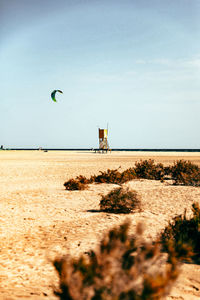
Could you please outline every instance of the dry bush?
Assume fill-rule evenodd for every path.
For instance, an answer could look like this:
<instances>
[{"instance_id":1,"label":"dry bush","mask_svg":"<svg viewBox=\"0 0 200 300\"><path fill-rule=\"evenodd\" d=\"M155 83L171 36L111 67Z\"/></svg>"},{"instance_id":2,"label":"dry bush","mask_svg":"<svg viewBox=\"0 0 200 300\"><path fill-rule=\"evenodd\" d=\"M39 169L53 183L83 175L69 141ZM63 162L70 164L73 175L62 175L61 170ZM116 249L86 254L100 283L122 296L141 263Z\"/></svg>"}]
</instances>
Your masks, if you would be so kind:
<instances>
[{"instance_id":1,"label":"dry bush","mask_svg":"<svg viewBox=\"0 0 200 300\"><path fill-rule=\"evenodd\" d=\"M76 177L76 180L80 182L81 183L85 184L89 184L93 182L92 178L89 179L84 176L80 175Z\"/></svg>"},{"instance_id":2,"label":"dry bush","mask_svg":"<svg viewBox=\"0 0 200 300\"><path fill-rule=\"evenodd\" d=\"M120 172L118 168L113 170L109 169L106 171L100 171L100 174L91 176L89 179L82 175L78 176L74 179L71 179L64 183L65 188L68 190L82 190L86 188L88 184L95 182L98 183L103 183L122 184L126 182L137 178L141 178L155 180L163 180L170 176L174 181L174 184L178 184L196 186L200 186L200 168L189 161L188 162L183 160L178 161L172 166L168 166L164 167L162 163L155 164L153 160L149 159L144 161L136 162L135 168L130 168L122 172Z\"/></svg>"},{"instance_id":3,"label":"dry bush","mask_svg":"<svg viewBox=\"0 0 200 300\"><path fill-rule=\"evenodd\" d=\"M171 176L174 181L174 184L177 185L183 185L196 186L200 186L200 168L196 165L192 163L189 161L179 160L178 162L177 160L171 168Z\"/></svg>"},{"instance_id":4,"label":"dry bush","mask_svg":"<svg viewBox=\"0 0 200 300\"><path fill-rule=\"evenodd\" d=\"M193 215L191 218L187 218L185 210L184 215L180 215L175 217L168 225L161 234L161 241L163 245L163 249L167 251L170 248L174 247L175 252L177 257L184 260L200 262L200 230L199 232L200 226L200 208L198 203L194 203L192 206Z\"/></svg>"},{"instance_id":5,"label":"dry bush","mask_svg":"<svg viewBox=\"0 0 200 300\"><path fill-rule=\"evenodd\" d=\"M136 179L137 177L136 173L134 168L130 168L126 170L121 173L121 183L123 183Z\"/></svg>"},{"instance_id":6,"label":"dry bush","mask_svg":"<svg viewBox=\"0 0 200 300\"><path fill-rule=\"evenodd\" d=\"M119 185L131 180L138 178L140 178L162 180L165 174L165 170L162 164L159 164L155 165L153 160L149 160L141 161L137 163L135 168L130 168L122 172L119 171L119 169L120 168L111 170L112 169L107 169L107 171L100 171L100 174L91 176L89 179L84 176L81 175L76 177L75 179L71 179L64 183L65 188L68 190L82 190L86 188L88 184L93 183L104 183L119 184Z\"/></svg>"},{"instance_id":7,"label":"dry bush","mask_svg":"<svg viewBox=\"0 0 200 300\"><path fill-rule=\"evenodd\" d=\"M165 176L171 176L171 166L165 166L164 168L164 172Z\"/></svg>"},{"instance_id":8,"label":"dry bush","mask_svg":"<svg viewBox=\"0 0 200 300\"><path fill-rule=\"evenodd\" d=\"M75 179L69 179L68 181L64 183L64 185L67 191L68 190L83 190L87 188L87 185L85 183L81 183L79 180Z\"/></svg>"},{"instance_id":9,"label":"dry bush","mask_svg":"<svg viewBox=\"0 0 200 300\"><path fill-rule=\"evenodd\" d=\"M134 210L141 207L140 206L141 202L140 203L140 198L136 191L130 191L127 187L127 190L121 187L111 191L111 192L104 196L102 196L100 203L100 210L105 212L118 213L130 213Z\"/></svg>"},{"instance_id":10,"label":"dry bush","mask_svg":"<svg viewBox=\"0 0 200 300\"><path fill-rule=\"evenodd\" d=\"M93 176L93 181L99 183L108 183L117 184L121 183L121 174L118 170L118 169L111 170L109 169L106 171L100 171L100 174L96 176Z\"/></svg>"},{"instance_id":11,"label":"dry bush","mask_svg":"<svg viewBox=\"0 0 200 300\"><path fill-rule=\"evenodd\" d=\"M135 163L135 172L138 178L141 178L155 180L163 180L165 173L164 167L162 163L156 164L155 165L154 160L148 159L150 160L146 160L138 162Z\"/></svg>"},{"instance_id":12,"label":"dry bush","mask_svg":"<svg viewBox=\"0 0 200 300\"><path fill-rule=\"evenodd\" d=\"M90 180L92 179L88 179L84 176L80 175L78 176L74 179L69 179L66 183L65 181L64 185L67 191L68 190L82 190L86 189L88 184L93 182Z\"/></svg>"},{"instance_id":13,"label":"dry bush","mask_svg":"<svg viewBox=\"0 0 200 300\"><path fill-rule=\"evenodd\" d=\"M54 261L54 265L59 274L60 284L60 290L54 293L62 300L137 300L151 300L160 299L168 293L172 284L178 276L178 261L173 257L173 253L168 253L167 258L162 254L158 244L154 244L145 241L142 237L142 230L139 226L136 235L131 237L128 235L129 223L127 222L118 227L111 230L104 238L101 242L96 252L92 251L88 257L81 256L78 260L68 256Z\"/></svg>"},{"instance_id":14,"label":"dry bush","mask_svg":"<svg viewBox=\"0 0 200 300\"><path fill-rule=\"evenodd\" d=\"M64 183L64 187L65 186L67 190L81 190L85 189L88 184L96 182L97 183L107 183L118 184L123 183L129 180L131 180L131 175L133 172L133 170L131 174L131 171L127 170L122 173L119 172L118 169L111 170L109 169L106 171L100 171L100 174L91 176L89 179L84 176L81 175L76 177L76 179L71 179Z\"/></svg>"},{"instance_id":15,"label":"dry bush","mask_svg":"<svg viewBox=\"0 0 200 300\"><path fill-rule=\"evenodd\" d=\"M84 176L80 175L75 178L77 179L71 179L64 183L64 187L65 186L67 190L82 190L86 188L87 187L83 187L83 185L87 185L95 182L96 183L106 183L117 184L121 184L134 179L137 178L134 168L130 168L122 172L119 172L119 169L113 169L115 170L107 169L107 171L100 171L100 174L91 176L89 179Z\"/></svg>"},{"instance_id":16,"label":"dry bush","mask_svg":"<svg viewBox=\"0 0 200 300\"><path fill-rule=\"evenodd\" d=\"M122 172L119 172L119 169L115 169L113 170L107 169L109 170L102 172L101 170L100 172L101 174L94 176L93 177L94 182L101 183L108 183L117 184L121 184L134 179L137 177L135 172L134 168L130 168Z\"/></svg>"}]
</instances>

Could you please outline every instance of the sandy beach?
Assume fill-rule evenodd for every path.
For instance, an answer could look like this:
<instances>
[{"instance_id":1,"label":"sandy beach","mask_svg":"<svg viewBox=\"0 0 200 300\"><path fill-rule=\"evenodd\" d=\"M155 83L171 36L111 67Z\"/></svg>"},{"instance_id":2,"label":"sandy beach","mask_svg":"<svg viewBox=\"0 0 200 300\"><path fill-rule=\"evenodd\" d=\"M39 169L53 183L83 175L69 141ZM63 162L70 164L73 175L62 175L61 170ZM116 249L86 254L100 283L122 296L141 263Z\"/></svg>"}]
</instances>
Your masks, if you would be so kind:
<instances>
[{"instance_id":1,"label":"sandy beach","mask_svg":"<svg viewBox=\"0 0 200 300\"><path fill-rule=\"evenodd\" d=\"M0 184L1 188L0 201L0 299L57 299L53 293L53 287L58 286L58 277L51 262L55 257L69 253L76 256L96 246L105 232L114 226L121 223L128 217L131 221L131 230L134 232L137 223L142 221L145 225L145 236L149 239L153 239L168 223L171 218L178 214L182 214L186 208L189 216L191 212L191 204L195 201L200 201L200 187L173 186L170 182L163 182L148 180L135 180L125 184L135 190L141 195L142 211L133 213L128 215L103 213L98 211L101 194L106 194L116 186L112 184L91 184L87 190L81 191L66 191L63 185L65 181L78 175L90 176L104 170L118 168L122 170L133 167L136 161L151 158L158 162L168 165L179 159L189 160L200 166L200 153L152 152L115 152L104 154L76 151L0 151ZM200 299L200 266L192 264L183 264L181 274L167 299L174 299L195 300Z\"/></svg>"}]
</instances>

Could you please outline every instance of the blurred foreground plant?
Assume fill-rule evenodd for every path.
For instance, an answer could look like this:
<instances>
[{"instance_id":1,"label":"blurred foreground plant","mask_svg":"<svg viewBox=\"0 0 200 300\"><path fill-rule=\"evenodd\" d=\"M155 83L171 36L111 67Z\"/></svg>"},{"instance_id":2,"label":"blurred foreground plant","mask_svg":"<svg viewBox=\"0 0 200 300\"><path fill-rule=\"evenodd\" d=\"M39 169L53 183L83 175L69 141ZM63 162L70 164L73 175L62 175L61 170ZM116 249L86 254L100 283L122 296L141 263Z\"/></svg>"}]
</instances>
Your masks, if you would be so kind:
<instances>
[{"instance_id":1,"label":"blurred foreground plant","mask_svg":"<svg viewBox=\"0 0 200 300\"><path fill-rule=\"evenodd\" d=\"M160 237L164 250L167 251L170 249L174 248L175 256L180 259L188 261L200 262L200 208L198 203L194 203L192 206L193 216L188 219L185 211L184 215L180 215L175 217L162 232Z\"/></svg>"},{"instance_id":2,"label":"blurred foreground plant","mask_svg":"<svg viewBox=\"0 0 200 300\"><path fill-rule=\"evenodd\" d=\"M140 300L147 300L160 299L167 294L178 275L178 262L173 253L169 251L166 256L161 252L158 243L153 244L144 240L142 233L141 225L137 227L136 235L131 237L128 234L129 222L126 222L118 227L113 229L104 237L96 251L91 251L88 257L81 256L77 259L70 257L63 257L54 261L54 265L59 274L60 284L60 290L54 293L62 300Z\"/></svg>"}]
</instances>

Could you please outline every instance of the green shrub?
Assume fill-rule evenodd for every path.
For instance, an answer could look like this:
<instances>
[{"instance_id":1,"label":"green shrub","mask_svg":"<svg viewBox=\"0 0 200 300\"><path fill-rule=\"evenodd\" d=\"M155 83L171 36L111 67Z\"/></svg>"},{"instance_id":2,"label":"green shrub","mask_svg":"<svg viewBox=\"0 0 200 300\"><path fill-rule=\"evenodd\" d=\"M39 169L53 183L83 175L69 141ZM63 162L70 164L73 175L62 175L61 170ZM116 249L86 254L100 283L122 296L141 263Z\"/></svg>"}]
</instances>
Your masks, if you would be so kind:
<instances>
[{"instance_id":1,"label":"green shrub","mask_svg":"<svg viewBox=\"0 0 200 300\"><path fill-rule=\"evenodd\" d=\"M102 198L100 202L100 210L102 211L114 213L130 213L137 208L140 208L140 198L137 193L136 191L130 191L129 189L125 189L121 187L111 191L111 192L104 196L102 196Z\"/></svg>"},{"instance_id":2,"label":"green shrub","mask_svg":"<svg viewBox=\"0 0 200 300\"><path fill-rule=\"evenodd\" d=\"M54 261L54 265L59 274L60 284L60 290L54 293L62 300L115 300L151 300L160 299L168 293L172 284L178 276L178 263L172 253L168 253L168 259L170 263L165 262L161 266L161 260L163 263L163 255L160 251L158 244L154 244L145 241L142 237L142 232L139 226L136 235L131 237L128 235L129 223L123 223L120 227L112 229L104 238L96 251L90 251L90 255L87 257L82 256L77 259L68 256Z\"/></svg>"},{"instance_id":3,"label":"green shrub","mask_svg":"<svg viewBox=\"0 0 200 300\"><path fill-rule=\"evenodd\" d=\"M177 185L183 185L196 186L200 186L200 168L196 165L192 163L189 161L179 160L178 162L177 160L171 168L171 176L174 181L174 184Z\"/></svg>"},{"instance_id":4,"label":"green shrub","mask_svg":"<svg viewBox=\"0 0 200 300\"><path fill-rule=\"evenodd\" d=\"M160 163L155 165L154 160L148 159L150 160L146 160L138 162L135 163L135 172L138 178L141 178L155 180L163 180L165 173L163 164Z\"/></svg>"},{"instance_id":5,"label":"green shrub","mask_svg":"<svg viewBox=\"0 0 200 300\"><path fill-rule=\"evenodd\" d=\"M184 215L180 215L175 217L168 225L161 234L161 240L164 250L168 251L169 247L174 247L177 257L186 260L190 261L191 260L200 262L200 208L198 203L194 203L192 206L193 215L191 218L187 218L185 210Z\"/></svg>"}]
</instances>

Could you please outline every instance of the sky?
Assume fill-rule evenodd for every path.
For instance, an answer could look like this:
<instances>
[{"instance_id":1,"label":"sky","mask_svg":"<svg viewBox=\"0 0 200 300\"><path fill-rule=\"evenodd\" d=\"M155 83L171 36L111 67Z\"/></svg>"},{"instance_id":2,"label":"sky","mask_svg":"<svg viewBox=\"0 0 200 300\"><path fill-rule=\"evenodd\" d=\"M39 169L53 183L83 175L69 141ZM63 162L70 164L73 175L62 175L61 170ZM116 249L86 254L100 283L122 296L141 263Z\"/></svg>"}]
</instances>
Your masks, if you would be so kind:
<instances>
[{"instance_id":1,"label":"sky","mask_svg":"<svg viewBox=\"0 0 200 300\"><path fill-rule=\"evenodd\" d=\"M53 0L0 0L0 144L7 148L25 147L68 148L98 148L98 128L106 128L108 123L108 140L111 148L200 148L199 132L200 128L200 0ZM56 89L62 90L63 94L57 94L57 104L51 100L51 92Z\"/></svg>"}]
</instances>

